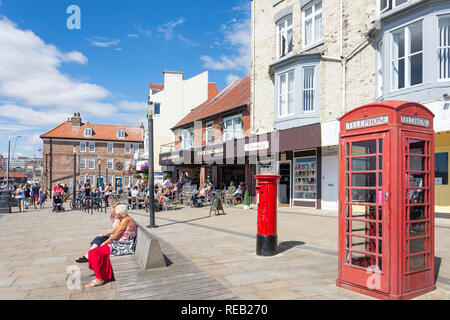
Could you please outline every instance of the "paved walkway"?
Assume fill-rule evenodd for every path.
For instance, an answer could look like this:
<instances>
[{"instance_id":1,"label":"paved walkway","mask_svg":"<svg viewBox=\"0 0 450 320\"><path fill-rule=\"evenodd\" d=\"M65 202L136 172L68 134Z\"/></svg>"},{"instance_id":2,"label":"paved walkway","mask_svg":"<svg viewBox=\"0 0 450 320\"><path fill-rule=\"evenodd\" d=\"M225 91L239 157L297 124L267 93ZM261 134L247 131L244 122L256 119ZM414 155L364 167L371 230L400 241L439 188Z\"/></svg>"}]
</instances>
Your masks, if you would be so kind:
<instances>
[{"instance_id":1,"label":"paved walkway","mask_svg":"<svg viewBox=\"0 0 450 320\"><path fill-rule=\"evenodd\" d=\"M310 210L283 208L279 210L278 228L279 240L279 254L273 257L260 257L255 255L256 210L246 210L225 208L226 215L209 217L207 208L194 209L184 208L180 210L160 212L156 214L156 224L160 227L151 230L202 270L214 278L240 299L370 299L365 296L336 287L335 282L337 275L337 214L331 211ZM5 215L0 218L0 299L118 299L117 283L111 282L102 287L85 289L83 285L91 280L92 271L88 269L86 264L78 265L73 261L86 252L92 237L107 230L109 223L107 215L99 213L92 215L78 212L52 213L48 210L30 210L26 213ZM436 223L436 255L439 266L437 290L422 296L417 299L450 299L450 220L437 218ZM81 280L80 289L67 289L67 268L80 267ZM132 212L133 217L146 226L149 220L145 211Z\"/></svg>"}]
</instances>

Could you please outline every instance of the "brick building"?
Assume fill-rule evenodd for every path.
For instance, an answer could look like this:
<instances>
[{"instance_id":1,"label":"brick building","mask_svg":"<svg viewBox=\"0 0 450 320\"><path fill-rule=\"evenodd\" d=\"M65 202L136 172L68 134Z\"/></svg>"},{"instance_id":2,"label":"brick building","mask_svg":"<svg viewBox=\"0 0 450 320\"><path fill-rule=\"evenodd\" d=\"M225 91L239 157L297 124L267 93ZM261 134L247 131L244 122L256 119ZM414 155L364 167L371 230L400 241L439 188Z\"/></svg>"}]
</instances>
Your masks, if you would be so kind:
<instances>
[{"instance_id":1,"label":"brick building","mask_svg":"<svg viewBox=\"0 0 450 320\"><path fill-rule=\"evenodd\" d=\"M95 186L99 184L110 183L116 188L133 184L133 179L130 169L137 154L143 153L143 137L144 129L143 124L139 127L116 125L93 124L88 122L83 122L79 113L41 136L43 142L43 173L42 182L49 190L58 181L73 188L74 153L76 157L76 175L78 184L84 183L86 176L90 179L91 184Z\"/></svg>"},{"instance_id":2,"label":"brick building","mask_svg":"<svg viewBox=\"0 0 450 320\"><path fill-rule=\"evenodd\" d=\"M178 121L172 129L175 136L174 147L175 151L168 153L161 153L159 162L167 166L173 166L177 169L175 176L183 175L188 177L192 184L204 184L209 178L219 190L225 188L231 180L238 183L243 180L249 187L249 192L253 191L253 182L254 166L249 161L248 156L245 152L245 146L249 144L250 122L250 77L248 76L234 82L204 103L195 108L183 118Z\"/></svg>"},{"instance_id":3,"label":"brick building","mask_svg":"<svg viewBox=\"0 0 450 320\"><path fill-rule=\"evenodd\" d=\"M283 178L292 182L280 188L279 202L295 206L302 206L337 210L339 118L350 110L375 101L398 100L417 102L426 105L435 115L437 171L436 199L437 211L450 211L448 175L450 144L450 113L449 108L450 62L450 2L439 0L344 0L336 1L314 0L252 0L252 37L251 134L278 133L280 138L280 153L276 155L268 171L281 174Z\"/></svg>"}]
</instances>

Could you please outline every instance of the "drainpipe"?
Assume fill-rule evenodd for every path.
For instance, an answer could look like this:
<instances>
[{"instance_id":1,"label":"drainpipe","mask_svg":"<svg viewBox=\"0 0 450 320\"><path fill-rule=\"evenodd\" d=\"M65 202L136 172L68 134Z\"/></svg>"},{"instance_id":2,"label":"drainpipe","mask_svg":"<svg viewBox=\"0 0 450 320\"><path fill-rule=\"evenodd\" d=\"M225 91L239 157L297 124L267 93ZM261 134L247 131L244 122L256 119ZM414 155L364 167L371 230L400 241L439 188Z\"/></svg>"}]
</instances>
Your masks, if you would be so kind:
<instances>
[{"instance_id":1,"label":"drainpipe","mask_svg":"<svg viewBox=\"0 0 450 320\"><path fill-rule=\"evenodd\" d=\"M343 87L342 94L342 108L343 116L346 112L346 106L345 108L346 102L346 64L347 60L344 58L343 47L343 0L341 0L340 3L340 12L341 10L340 17L340 56L342 60L342 89Z\"/></svg>"}]
</instances>

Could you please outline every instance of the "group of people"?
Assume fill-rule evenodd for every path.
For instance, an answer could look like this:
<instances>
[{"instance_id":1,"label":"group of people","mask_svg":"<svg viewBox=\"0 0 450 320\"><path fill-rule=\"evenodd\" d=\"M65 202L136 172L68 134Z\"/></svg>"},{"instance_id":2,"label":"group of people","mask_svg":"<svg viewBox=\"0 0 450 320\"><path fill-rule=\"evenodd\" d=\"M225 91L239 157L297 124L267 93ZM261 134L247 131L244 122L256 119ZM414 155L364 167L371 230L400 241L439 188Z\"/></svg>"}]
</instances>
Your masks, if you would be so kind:
<instances>
[{"instance_id":1,"label":"group of people","mask_svg":"<svg viewBox=\"0 0 450 320\"><path fill-rule=\"evenodd\" d=\"M200 203L206 200L206 201L210 201L212 195L215 191L215 187L211 180L207 183L202 185L204 186L198 190L194 190L190 195L191 207L195 207L199 206L199 202Z\"/></svg>"},{"instance_id":2,"label":"group of people","mask_svg":"<svg viewBox=\"0 0 450 320\"><path fill-rule=\"evenodd\" d=\"M15 193L15 197L18 201L19 211L22 212L29 209L30 206L33 206L36 210L38 206L42 209L45 205L48 196L48 192L43 186L39 186L36 182L34 185L24 184L26 185L20 185L16 188Z\"/></svg>"},{"instance_id":3,"label":"group of people","mask_svg":"<svg viewBox=\"0 0 450 320\"><path fill-rule=\"evenodd\" d=\"M77 263L88 263L89 268L94 271L95 278L88 284L84 287L94 287L103 285L104 283L113 279L114 275L109 256L120 256L133 254L135 246L134 242L136 238L137 230L137 226L134 220L129 216L127 206L116 203L111 204L110 216L111 220L111 228L106 232L95 237L90 243L91 247L85 255L76 260Z\"/></svg>"}]
</instances>

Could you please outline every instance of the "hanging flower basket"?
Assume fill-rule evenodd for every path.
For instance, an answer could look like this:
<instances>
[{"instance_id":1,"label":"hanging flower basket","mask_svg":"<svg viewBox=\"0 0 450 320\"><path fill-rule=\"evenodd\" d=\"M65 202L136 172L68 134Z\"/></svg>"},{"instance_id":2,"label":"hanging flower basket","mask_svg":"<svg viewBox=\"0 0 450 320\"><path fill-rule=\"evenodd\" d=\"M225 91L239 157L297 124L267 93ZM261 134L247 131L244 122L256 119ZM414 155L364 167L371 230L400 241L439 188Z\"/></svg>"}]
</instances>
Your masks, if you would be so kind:
<instances>
[{"instance_id":1,"label":"hanging flower basket","mask_svg":"<svg viewBox=\"0 0 450 320\"><path fill-rule=\"evenodd\" d=\"M182 139L182 136L180 136L182 135L178 136L178 139L181 143Z\"/></svg>"},{"instance_id":2,"label":"hanging flower basket","mask_svg":"<svg viewBox=\"0 0 450 320\"><path fill-rule=\"evenodd\" d=\"M238 124L242 124L243 122L243 121L242 117L240 117L236 119L236 123Z\"/></svg>"},{"instance_id":3,"label":"hanging flower basket","mask_svg":"<svg viewBox=\"0 0 450 320\"><path fill-rule=\"evenodd\" d=\"M219 129L223 129L223 127L224 123L222 122L218 122L217 127Z\"/></svg>"},{"instance_id":4,"label":"hanging flower basket","mask_svg":"<svg viewBox=\"0 0 450 320\"><path fill-rule=\"evenodd\" d=\"M192 137L194 134L194 130L190 130L189 132Z\"/></svg>"}]
</instances>

